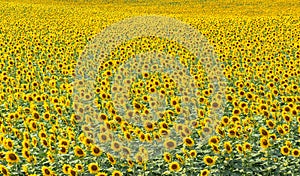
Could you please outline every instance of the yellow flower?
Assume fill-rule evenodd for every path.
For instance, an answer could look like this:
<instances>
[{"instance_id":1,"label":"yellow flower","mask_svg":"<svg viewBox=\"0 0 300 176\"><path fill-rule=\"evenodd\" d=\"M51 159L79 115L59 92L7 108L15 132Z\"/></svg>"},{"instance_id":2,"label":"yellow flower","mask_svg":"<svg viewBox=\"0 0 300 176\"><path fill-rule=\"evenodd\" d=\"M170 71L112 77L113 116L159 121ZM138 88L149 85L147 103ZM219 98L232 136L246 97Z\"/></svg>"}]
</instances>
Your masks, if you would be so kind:
<instances>
[{"instance_id":1,"label":"yellow flower","mask_svg":"<svg viewBox=\"0 0 300 176\"><path fill-rule=\"evenodd\" d=\"M220 141L219 137L215 136L211 136L213 137L210 137L209 142L210 145L219 143L219 139Z\"/></svg>"},{"instance_id":2,"label":"yellow flower","mask_svg":"<svg viewBox=\"0 0 300 176\"><path fill-rule=\"evenodd\" d=\"M201 170L200 176L208 176L210 172L209 170L205 169L203 170Z\"/></svg>"},{"instance_id":3,"label":"yellow flower","mask_svg":"<svg viewBox=\"0 0 300 176\"><path fill-rule=\"evenodd\" d=\"M252 149L251 144L247 142L246 141L243 145L243 150L246 151L251 151Z\"/></svg>"},{"instance_id":4,"label":"yellow flower","mask_svg":"<svg viewBox=\"0 0 300 176\"><path fill-rule=\"evenodd\" d=\"M78 172L83 172L84 170L84 166L81 164L76 164L75 167Z\"/></svg>"},{"instance_id":5,"label":"yellow flower","mask_svg":"<svg viewBox=\"0 0 300 176\"><path fill-rule=\"evenodd\" d=\"M165 152L163 155L163 157L166 162L170 162L172 159L172 157L170 153L169 152Z\"/></svg>"},{"instance_id":6,"label":"yellow flower","mask_svg":"<svg viewBox=\"0 0 300 176\"><path fill-rule=\"evenodd\" d=\"M52 163L55 161L55 160L51 152L47 152L47 157L49 162Z\"/></svg>"},{"instance_id":7,"label":"yellow flower","mask_svg":"<svg viewBox=\"0 0 300 176\"><path fill-rule=\"evenodd\" d=\"M6 153L6 161L9 163L15 163L19 162L19 158L17 154L15 152L9 151L7 152Z\"/></svg>"},{"instance_id":8,"label":"yellow flower","mask_svg":"<svg viewBox=\"0 0 300 176\"><path fill-rule=\"evenodd\" d=\"M0 164L0 174L1 172L4 176L8 176L11 175L7 167L3 165Z\"/></svg>"},{"instance_id":9,"label":"yellow flower","mask_svg":"<svg viewBox=\"0 0 300 176\"><path fill-rule=\"evenodd\" d=\"M259 130L261 136L268 138L269 134L268 130L264 127L260 127Z\"/></svg>"},{"instance_id":10,"label":"yellow flower","mask_svg":"<svg viewBox=\"0 0 300 176\"><path fill-rule=\"evenodd\" d=\"M30 153L28 149L24 148L22 150L22 155L29 163L31 159L30 158Z\"/></svg>"},{"instance_id":11,"label":"yellow flower","mask_svg":"<svg viewBox=\"0 0 300 176\"><path fill-rule=\"evenodd\" d=\"M144 128L148 131L153 131L155 126L154 127L154 123L150 121L146 120L144 123Z\"/></svg>"},{"instance_id":12,"label":"yellow flower","mask_svg":"<svg viewBox=\"0 0 300 176\"><path fill-rule=\"evenodd\" d=\"M4 148L7 150L12 150L14 146L14 144L13 140L9 139L10 138L5 138L4 141Z\"/></svg>"},{"instance_id":13,"label":"yellow flower","mask_svg":"<svg viewBox=\"0 0 300 176\"><path fill-rule=\"evenodd\" d=\"M183 140L184 144L189 147L195 146L194 145L194 140L190 137L185 137Z\"/></svg>"},{"instance_id":14,"label":"yellow flower","mask_svg":"<svg viewBox=\"0 0 300 176\"><path fill-rule=\"evenodd\" d=\"M230 142L224 142L224 147L227 152L230 153L232 152L232 146Z\"/></svg>"},{"instance_id":15,"label":"yellow flower","mask_svg":"<svg viewBox=\"0 0 300 176\"><path fill-rule=\"evenodd\" d=\"M49 176L53 173L50 172L52 172L50 168L46 166L42 166L42 170L43 176Z\"/></svg>"},{"instance_id":16,"label":"yellow flower","mask_svg":"<svg viewBox=\"0 0 300 176\"><path fill-rule=\"evenodd\" d=\"M116 170L115 169L112 173L112 176L122 176L123 175L120 171Z\"/></svg>"},{"instance_id":17,"label":"yellow flower","mask_svg":"<svg viewBox=\"0 0 300 176\"><path fill-rule=\"evenodd\" d=\"M167 149L171 150L176 148L176 141L169 139L164 142L164 147Z\"/></svg>"},{"instance_id":18,"label":"yellow flower","mask_svg":"<svg viewBox=\"0 0 300 176\"><path fill-rule=\"evenodd\" d=\"M264 149L268 148L270 145L269 139L265 137L261 137L260 140L260 146Z\"/></svg>"},{"instance_id":19,"label":"yellow flower","mask_svg":"<svg viewBox=\"0 0 300 176\"><path fill-rule=\"evenodd\" d=\"M293 157L299 157L300 155L300 150L298 149L293 149L291 152Z\"/></svg>"},{"instance_id":20,"label":"yellow flower","mask_svg":"<svg viewBox=\"0 0 300 176\"><path fill-rule=\"evenodd\" d=\"M266 122L268 127L272 129L274 128L276 124L275 123L274 121L270 119L271 120L267 120Z\"/></svg>"},{"instance_id":21,"label":"yellow flower","mask_svg":"<svg viewBox=\"0 0 300 176\"><path fill-rule=\"evenodd\" d=\"M99 174L98 172L96 176L106 176L108 175L104 172L99 172Z\"/></svg>"},{"instance_id":22,"label":"yellow flower","mask_svg":"<svg viewBox=\"0 0 300 176\"><path fill-rule=\"evenodd\" d=\"M171 162L169 165L169 170L174 172L178 172L181 168L179 163L174 161L175 162Z\"/></svg>"},{"instance_id":23,"label":"yellow flower","mask_svg":"<svg viewBox=\"0 0 300 176\"><path fill-rule=\"evenodd\" d=\"M216 160L216 159L210 156L206 155L207 156L204 156L203 160L205 164L209 166L213 166L215 164Z\"/></svg>"},{"instance_id":24,"label":"yellow flower","mask_svg":"<svg viewBox=\"0 0 300 176\"><path fill-rule=\"evenodd\" d=\"M74 151L75 155L79 157L81 157L85 156L85 152L84 151L81 147L77 146L75 146Z\"/></svg>"},{"instance_id":25,"label":"yellow flower","mask_svg":"<svg viewBox=\"0 0 300 176\"><path fill-rule=\"evenodd\" d=\"M60 148L59 153L62 154L66 154L68 152L68 148L64 146L59 146Z\"/></svg>"},{"instance_id":26,"label":"yellow flower","mask_svg":"<svg viewBox=\"0 0 300 176\"><path fill-rule=\"evenodd\" d=\"M116 163L116 159L113 157L114 156L109 153L108 153L106 154L108 159L112 165L115 165Z\"/></svg>"},{"instance_id":27,"label":"yellow flower","mask_svg":"<svg viewBox=\"0 0 300 176\"><path fill-rule=\"evenodd\" d=\"M99 170L98 164L96 163L91 163L88 165L88 169L91 174L96 174Z\"/></svg>"},{"instance_id":28,"label":"yellow flower","mask_svg":"<svg viewBox=\"0 0 300 176\"><path fill-rule=\"evenodd\" d=\"M70 169L73 168L68 164L64 164L62 168L63 173L68 174Z\"/></svg>"},{"instance_id":29,"label":"yellow flower","mask_svg":"<svg viewBox=\"0 0 300 176\"><path fill-rule=\"evenodd\" d=\"M115 151L120 151L122 147L120 143L117 141L113 141L111 144L111 148Z\"/></svg>"},{"instance_id":30,"label":"yellow flower","mask_svg":"<svg viewBox=\"0 0 300 176\"><path fill-rule=\"evenodd\" d=\"M197 154L197 151L195 150L191 150L189 153L192 158L196 158Z\"/></svg>"},{"instance_id":31,"label":"yellow flower","mask_svg":"<svg viewBox=\"0 0 300 176\"><path fill-rule=\"evenodd\" d=\"M97 146L96 145L92 145L91 149L92 155L96 156L100 156L102 153L101 149Z\"/></svg>"},{"instance_id":32,"label":"yellow flower","mask_svg":"<svg viewBox=\"0 0 300 176\"><path fill-rule=\"evenodd\" d=\"M288 156L290 152L290 148L287 146L282 146L280 150L283 155Z\"/></svg>"},{"instance_id":33,"label":"yellow flower","mask_svg":"<svg viewBox=\"0 0 300 176\"><path fill-rule=\"evenodd\" d=\"M236 148L239 153L243 153L243 146L241 144L237 144L236 147Z\"/></svg>"}]
</instances>

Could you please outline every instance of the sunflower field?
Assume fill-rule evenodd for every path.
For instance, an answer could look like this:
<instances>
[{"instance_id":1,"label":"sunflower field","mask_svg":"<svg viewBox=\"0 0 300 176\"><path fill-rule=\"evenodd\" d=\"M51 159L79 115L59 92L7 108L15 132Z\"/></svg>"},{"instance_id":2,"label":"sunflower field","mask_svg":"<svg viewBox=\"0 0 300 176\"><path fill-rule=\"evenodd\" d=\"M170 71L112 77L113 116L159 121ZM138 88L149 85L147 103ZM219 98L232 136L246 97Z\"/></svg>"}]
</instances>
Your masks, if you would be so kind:
<instances>
[{"instance_id":1,"label":"sunflower field","mask_svg":"<svg viewBox=\"0 0 300 176\"><path fill-rule=\"evenodd\" d=\"M300 1L294 0L157 0L148 1L144 0L14 0L8 1L0 0L0 176L7 176L49 176L78 175L115 176L202 175L300 175ZM138 37L127 38L132 34ZM165 29L169 32L166 36Z\"/></svg>"}]
</instances>

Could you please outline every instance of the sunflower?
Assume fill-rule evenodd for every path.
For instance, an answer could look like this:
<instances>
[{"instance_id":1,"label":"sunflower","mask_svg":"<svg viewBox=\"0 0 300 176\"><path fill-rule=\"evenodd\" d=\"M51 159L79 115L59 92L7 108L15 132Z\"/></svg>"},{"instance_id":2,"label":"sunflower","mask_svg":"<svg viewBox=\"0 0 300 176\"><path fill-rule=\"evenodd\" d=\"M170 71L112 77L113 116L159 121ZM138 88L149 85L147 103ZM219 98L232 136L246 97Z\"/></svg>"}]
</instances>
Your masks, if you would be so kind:
<instances>
[{"instance_id":1,"label":"sunflower","mask_svg":"<svg viewBox=\"0 0 300 176\"><path fill-rule=\"evenodd\" d=\"M176 141L169 139L164 142L164 147L167 149L171 150L176 148Z\"/></svg>"},{"instance_id":2,"label":"sunflower","mask_svg":"<svg viewBox=\"0 0 300 176\"><path fill-rule=\"evenodd\" d=\"M264 149L268 148L270 145L269 139L265 137L261 137L260 140L260 146Z\"/></svg>"},{"instance_id":3,"label":"sunflower","mask_svg":"<svg viewBox=\"0 0 300 176\"><path fill-rule=\"evenodd\" d=\"M194 140L190 137L185 137L183 140L184 144L189 147L195 146L194 145Z\"/></svg>"},{"instance_id":4,"label":"sunflower","mask_svg":"<svg viewBox=\"0 0 300 176\"><path fill-rule=\"evenodd\" d=\"M169 170L174 172L178 172L181 168L179 163L174 161L175 162L171 162L169 165Z\"/></svg>"},{"instance_id":5,"label":"sunflower","mask_svg":"<svg viewBox=\"0 0 300 176\"><path fill-rule=\"evenodd\" d=\"M219 146L218 146L215 144L211 144L212 151L217 154L219 154L220 153Z\"/></svg>"},{"instance_id":6,"label":"sunflower","mask_svg":"<svg viewBox=\"0 0 300 176\"><path fill-rule=\"evenodd\" d=\"M232 117L231 115L230 121L235 123L239 123L240 121L240 117L238 116L233 115Z\"/></svg>"},{"instance_id":7,"label":"sunflower","mask_svg":"<svg viewBox=\"0 0 300 176\"><path fill-rule=\"evenodd\" d=\"M7 167L3 165L0 164L0 174L1 172L4 176L8 176L11 175Z\"/></svg>"},{"instance_id":8,"label":"sunflower","mask_svg":"<svg viewBox=\"0 0 300 176\"><path fill-rule=\"evenodd\" d=\"M241 144L237 144L236 147L237 150L240 154L243 153L243 146Z\"/></svg>"},{"instance_id":9,"label":"sunflower","mask_svg":"<svg viewBox=\"0 0 300 176\"><path fill-rule=\"evenodd\" d=\"M234 108L233 111L233 115L238 116L241 114L241 110L237 108Z\"/></svg>"},{"instance_id":10,"label":"sunflower","mask_svg":"<svg viewBox=\"0 0 300 176\"><path fill-rule=\"evenodd\" d=\"M199 122L196 120L191 120L190 124L193 128L197 128L199 126Z\"/></svg>"},{"instance_id":11,"label":"sunflower","mask_svg":"<svg viewBox=\"0 0 300 176\"><path fill-rule=\"evenodd\" d=\"M223 128L219 126L216 128L216 132L223 137L225 136L225 133Z\"/></svg>"},{"instance_id":12,"label":"sunflower","mask_svg":"<svg viewBox=\"0 0 300 176\"><path fill-rule=\"evenodd\" d=\"M126 147L122 147L121 152L122 156L126 158L128 156L132 153L131 152L130 148Z\"/></svg>"},{"instance_id":13,"label":"sunflower","mask_svg":"<svg viewBox=\"0 0 300 176\"><path fill-rule=\"evenodd\" d=\"M292 144L291 141L287 141L289 140L285 141L285 145L289 147L290 148L292 148Z\"/></svg>"},{"instance_id":14,"label":"sunflower","mask_svg":"<svg viewBox=\"0 0 300 176\"><path fill-rule=\"evenodd\" d=\"M62 168L63 172L63 173L68 174L70 169L73 168L68 164L64 164Z\"/></svg>"},{"instance_id":15,"label":"sunflower","mask_svg":"<svg viewBox=\"0 0 300 176\"><path fill-rule=\"evenodd\" d=\"M19 162L19 158L17 154L16 153L12 151L8 151L7 153L6 151L6 156L5 157L7 162L10 163L15 163Z\"/></svg>"},{"instance_id":16,"label":"sunflower","mask_svg":"<svg viewBox=\"0 0 300 176\"><path fill-rule=\"evenodd\" d=\"M4 139L4 143L3 141L4 145L4 148L7 150L12 150L14 146L14 144L13 140L9 139L11 138L8 138Z\"/></svg>"},{"instance_id":17,"label":"sunflower","mask_svg":"<svg viewBox=\"0 0 300 176\"><path fill-rule=\"evenodd\" d=\"M160 128L167 129L169 129L168 123L167 123L164 121L163 121L159 123Z\"/></svg>"},{"instance_id":18,"label":"sunflower","mask_svg":"<svg viewBox=\"0 0 300 176\"><path fill-rule=\"evenodd\" d=\"M210 172L209 170L205 169L203 170L201 170L200 176L208 176Z\"/></svg>"},{"instance_id":19,"label":"sunflower","mask_svg":"<svg viewBox=\"0 0 300 176\"><path fill-rule=\"evenodd\" d=\"M59 142L59 145L68 147L70 142L69 141L65 139L61 139Z\"/></svg>"},{"instance_id":20,"label":"sunflower","mask_svg":"<svg viewBox=\"0 0 300 176\"><path fill-rule=\"evenodd\" d=\"M280 125L278 125L276 129L277 129L278 133L281 135L285 135L286 133L282 126Z\"/></svg>"},{"instance_id":21,"label":"sunflower","mask_svg":"<svg viewBox=\"0 0 300 176\"><path fill-rule=\"evenodd\" d=\"M98 164L96 163L91 163L88 165L88 169L91 174L96 174L99 170Z\"/></svg>"},{"instance_id":22,"label":"sunflower","mask_svg":"<svg viewBox=\"0 0 300 176\"><path fill-rule=\"evenodd\" d=\"M146 137L144 133L142 132L141 131L138 135L140 141L144 142L146 139Z\"/></svg>"},{"instance_id":23,"label":"sunflower","mask_svg":"<svg viewBox=\"0 0 300 176\"><path fill-rule=\"evenodd\" d=\"M5 156L5 152L4 151L0 151L0 160L4 160Z\"/></svg>"},{"instance_id":24,"label":"sunflower","mask_svg":"<svg viewBox=\"0 0 300 176\"><path fill-rule=\"evenodd\" d=\"M122 147L120 143L117 141L113 141L111 144L111 148L115 151L120 151Z\"/></svg>"},{"instance_id":25,"label":"sunflower","mask_svg":"<svg viewBox=\"0 0 300 176\"><path fill-rule=\"evenodd\" d=\"M32 131L37 131L37 127L38 128L36 123L33 119L31 122L30 120L29 127Z\"/></svg>"},{"instance_id":26,"label":"sunflower","mask_svg":"<svg viewBox=\"0 0 300 176\"><path fill-rule=\"evenodd\" d=\"M101 113L99 117L99 120L102 121L107 121L108 120L108 116L106 114L102 113Z\"/></svg>"},{"instance_id":27,"label":"sunflower","mask_svg":"<svg viewBox=\"0 0 300 176\"><path fill-rule=\"evenodd\" d=\"M284 114L286 115L283 115L284 120L288 123L289 123L293 120L292 119L288 114Z\"/></svg>"},{"instance_id":28,"label":"sunflower","mask_svg":"<svg viewBox=\"0 0 300 176\"><path fill-rule=\"evenodd\" d=\"M280 150L283 155L288 156L290 152L290 148L287 146L283 146L283 148L282 146Z\"/></svg>"},{"instance_id":29,"label":"sunflower","mask_svg":"<svg viewBox=\"0 0 300 176\"><path fill-rule=\"evenodd\" d=\"M96 176L106 176L108 175L104 172L99 172L99 174L98 172Z\"/></svg>"},{"instance_id":30,"label":"sunflower","mask_svg":"<svg viewBox=\"0 0 300 176\"><path fill-rule=\"evenodd\" d=\"M108 135L104 133L100 133L99 135L99 139L101 143L104 143L108 141L109 139Z\"/></svg>"},{"instance_id":31,"label":"sunflower","mask_svg":"<svg viewBox=\"0 0 300 176\"><path fill-rule=\"evenodd\" d=\"M286 135L290 130L290 126L287 124L283 124L282 127Z\"/></svg>"},{"instance_id":32,"label":"sunflower","mask_svg":"<svg viewBox=\"0 0 300 176\"><path fill-rule=\"evenodd\" d=\"M126 131L125 133L124 131L124 138L128 141L129 141L133 138L132 137L130 133Z\"/></svg>"},{"instance_id":33,"label":"sunflower","mask_svg":"<svg viewBox=\"0 0 300 176\"><path fill-rule=\"evenodd\" d=\"M116 115L115 117L114 115L114 120L119 124L123 123L122 122L122 117L118 115Z\"/></svg>"},{"instance_id":34,"label":"sunflower","mask_svg":"<svg viewBox=\"0 0 300 176\"><path fill-rule=\"evenodd\" d=\"M170 101L170 105L174 107L178 104L179 104L179 99L174 97L172 97Z\"/></svg>"},{"instance_id":35,"label":"sunflower","mask_svg":"<svg viewBox=\"0 0 300 176\"><path fill-rule=\"evenodd\" d=\"M71 168L70 170L69 168L69 176L77 176L78 175L75 169Z\"/></svg>"},{"instance_id":36,"label":"sunflower","mask_svg":"<svg viewBox=\"0 0 300 176\"><path fill-rule=\"evenodd\" d=\"M204 156L203 160L205 164L209 166L213 166L215 164L216 160L216 159L210 156L206 155L207 156Z\"/></svg>"},{"instance_id":37,"label":"sunflower","mask_svg":"<svg viewBox=\"0 0 300 176\"><path fill-rule=\"evenodd\" d=\"M108 159L112 165L115 165L116 163L116 161L114 157L112 157L114 156L109 153L106 154Z\"/></svg>"},{"instance_id":38,"label":"sunflower","mask_svg":"<svg viewBox=\"0 0 300 176\"><path fill-rule=\"evenodd\" d=\"M42 170L43 176L49 176L53 173L52 172L50 168L46 166L42 166Z\"/></svg>"},{"instance_id":39,"label":"sunflower","mask_svg":"<svg viewBox=\"0 0 300 176\"><path fill-rule=\"evenodd\" d=\"M143 155L143 154L139 152L135 155L135 159L138 164L142 164L144 162Z\"/></svg>"},{"instance_id":40,"label":"sunflower","mask_svg":"<svg viewBox=\"0 0 300 176\"><path fill-rule=\"evenodd\" d=\"M298 149L293 149L291 152L293 157L299 157L300 155L300 150Z\"/></svg>"},{"instance_id":41,"label":"sunflower","mask_svg":"<svg viewBox=\"0 0 300 176\"><path fill-rule=\"evenodd\" d=\"M44 137L41 142L42 146L44 146L46 149L49 145L49 143L48 142Z\"/></svg>"},{"instance_id":42,"label":"sunflower","mask_svg":"<svg viewBox=\"0 0 300 176\"><path fill-rule=\"evenodd\" d=\"M276 123L272 120L271 119L266 121L267 125L270 129L273 129L275 127Z\"/></svg>"},{"instance_id":43,"label":"sunflower","mask_svg":"<svg viewBox=\"0 0 300 176\"><path fill-rule=\"evenodd\" d=\"M227 124L229 124L230 120L227 116L223 116L221 120L225 127Z\"/></svg>"},{"instance_id":44,"label":"sunflower","mask_svg":"<svg viewBox=\"0 0 300 176\"><path fill-rule=\"evenodd\" d=\"M100 156L102 153L101 149L97 146L96 145L92 145L91 149L92 155L96 156Z\"/></svg>"},{"instance_id":45,"label":"sunflower","mask_svg":"<svg viewBox=\"0 0 300 176\"><path fill-rule=\"evenodd\" d=\"M83 165L79 163L80 164L76 164L75 167L77 172L83 172L84 170L84 166Z\"/></svg>"},{"instance_id":46,"label":"sunflower","mask_svg":"<svg viewBox=\"0 0 300 176\"><path fill-rule=\"evenodd\" d=\"M74 151L74 152L77 157L81 157L85 156L85 152L84 151L81 147L77 146L75 146Z\"/></svg>"},{"instance_id":47,"label":"sunflower","mask_svg":"<svg viewBox=\"0 0 300 176\"><path fill-rule=\"evenodd\" d=\"M115 169L112 173L112 176L122 176L123 175L120 171L116 170Z\"/></svg>"},{"instance_id":48,"label":"sunflower","mask_svg":"<svg viewBox=\"0 0 300 176\"><path fill-rule=\"evenodd\" d=\"M197 151L195 150L191 150L189 153L192 158L196 158L197 154Z\"/></svg>"},{"instance_id":49,"label":"sunflower","mask_svg":"<svg viewBox=\"0 0 300 176\"><path fill-rule=\"evenodd\" d=\"M127 163L130 168L132 168L134 166L134 162L130 159L127 159Z\"/></svg>"},{"instance_id":50,"label":"sunflower","mask_svg":"<svg viewBox=\"0 0 300 176\"><path fill-rule=\"evenodd\" d=\"M150 121L146 120L144 123L144 127L146 130L147 131L153 131L154 129L154 123Z\"/></svg>"},{"instance_id":51,"label":"sunflower","mask_svg":"<svg viewBox=\"0 0 300 176\"><path fill-rule=\"evenodd\" d=\"M230 153L232 152L232 146L230 142L224 142L224 147L227 152Z\"/></svg>"},{"instance_id":52,"label":"sunflower","mask_svg":"<svg viewBox=\"0 0 300 176\"><path fill-rule=\"evenodd\" d=\"M68 148L65 146L60 146L59 154L60 152L60 154L64 154L68 153Z\"/></svg>"},{"instance_id":53,"label":"sunflower","mask_svg":"<svg viewBox=\"0 0 300 176\"><path fill-rule=\"evenodd\" d=\"M47 157L49 162L52 163L55 161L53 155L52 156L51 152L47 152Z\"/></svg>"},{"instance_id":54,"label":"sunflower","mask_svg":"<svg viewBox=\"0 0 300 176\"><path fill-rule=\"evenodd\" d=\"M182 109L180 105L176 105L175 108L174 106L176 114L180 114L182 111Z\"/></svg>"},{"instance_id":55,"label":"sunflower","mask_svg":"<svg viewBox=\"0 0 300 176\"><path fill-rule=\"evenodd\" d=\"M138 111L142 109L143 107L143 105L137 102L133 102L133 108L134 106L135 110L139 110Z\"/></svg>"},{"instance_id":56,"label":"sunflower","mask_svg":"<svg viewBox=\"0 0 300 176\"><path fill-rule=\"evenodd\" d=\"M171 162L172 158L172 156L169 152L165 152L163 155L164 161L169 162L167 163Z\"/></svg>"},{"instance_id":57,"label":"sunflower","mask_svg":"<svg viewBox=\"0 0 300 176\"><path fill-rule=\"evenodd\" d=\"M260 127L259 130L261 136L264 137L268 138L269 134L268 130L264 127Z\"/></svg>"},{"instance_id":58,"label":"sunflower","mask_svg":"<svg viewBox=\"0 0 300 176\"><path fill-rule=\"evenodd\" d=\"M246 151L251 151L252 149L251 144L247 142L246 141L243 145L243 150Z\"/></svg>"},{"instance_id":59,"label":"sunflower","mask_svg":"<svg viewBox=\"0 0 300 176\"><path fill-rule=\"evenodd\" d=\"M24 148L22 150L22 156L28 161L30 161L30 153L28 149Z\"/></svg>"},{"instance_id":60,"label":"sunflower","mask_svg":"<svg viewBox=\"0 0 300 176\"><path fill-rule=\"evenodd\" d=\"M231 138L235 137L237 132L235 128L230 128L232 129L228 129L228 136Z\"/></svg>"},{"instance_id":61,"label":"sunflower","mask_svg":"<svg viewBox=\"0 0 300 176\"><path fill-rule=\"evenodd\" d=\"M170 135L171 131L166 129L161 129L163 128L159 129L159 135L166 138Z\"/></svg>"}]
</instances>

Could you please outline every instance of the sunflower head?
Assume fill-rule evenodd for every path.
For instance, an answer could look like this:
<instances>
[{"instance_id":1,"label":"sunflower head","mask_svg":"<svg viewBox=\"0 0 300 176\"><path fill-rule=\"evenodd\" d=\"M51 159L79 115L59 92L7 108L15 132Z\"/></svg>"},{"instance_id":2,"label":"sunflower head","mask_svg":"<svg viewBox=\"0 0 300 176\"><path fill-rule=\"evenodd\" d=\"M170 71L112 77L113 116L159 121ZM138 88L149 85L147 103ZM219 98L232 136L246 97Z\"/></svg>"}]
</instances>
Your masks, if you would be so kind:
<instances>
[{"instance_id":1,"label":"sunflower head","mask_svg":"<svg viewBox=\"0 0 300 176\"><path fill-rule=\"evenodd\" d=\"M169 170L174 172L178 172L181 168L179 163L175 161L173 163L172 161L169 165Z\"/></svg>"}]
</instances>

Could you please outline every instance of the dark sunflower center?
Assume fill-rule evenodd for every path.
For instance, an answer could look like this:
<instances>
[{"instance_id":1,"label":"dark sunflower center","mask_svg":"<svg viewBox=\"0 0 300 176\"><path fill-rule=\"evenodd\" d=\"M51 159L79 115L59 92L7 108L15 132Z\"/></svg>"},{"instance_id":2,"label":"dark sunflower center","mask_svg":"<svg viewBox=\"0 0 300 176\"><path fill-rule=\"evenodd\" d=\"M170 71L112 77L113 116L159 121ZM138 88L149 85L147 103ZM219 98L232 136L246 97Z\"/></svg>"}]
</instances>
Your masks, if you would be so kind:
<instances>
[{"instance_id":1,"label":"dark sunflower center","mask_svg":"<svg viewBox=\"0 0 300 176\"><path fill-rule=\"evenodd\" d=\"M13 161L17 160L17 158L15 154L9 154L9 158Z\"/></svg>"}]
</instances>

